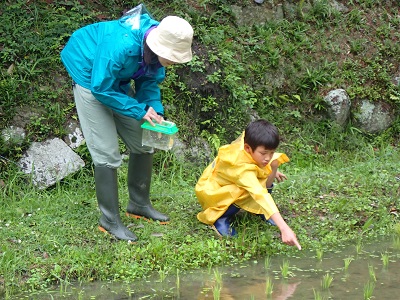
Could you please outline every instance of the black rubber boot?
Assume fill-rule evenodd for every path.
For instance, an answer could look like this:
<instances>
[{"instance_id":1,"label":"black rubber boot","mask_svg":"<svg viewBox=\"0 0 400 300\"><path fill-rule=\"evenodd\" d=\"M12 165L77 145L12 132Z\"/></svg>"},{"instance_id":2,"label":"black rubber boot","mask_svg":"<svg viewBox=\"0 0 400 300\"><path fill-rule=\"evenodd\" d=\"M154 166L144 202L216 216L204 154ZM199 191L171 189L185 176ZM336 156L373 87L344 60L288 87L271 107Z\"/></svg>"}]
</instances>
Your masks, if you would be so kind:
<instances>
[{"instance_id":1,"label":"black rubber boot","mask_svg":"<svg viewBox=\"0 0 400 300\"><path fill-rule=\"evenodd\" d=\"M143 218L147 220L151 220L158 221L162 224L167 224L169 221L169 217L155 210L151 204L149 195L150 191L151 178L153 163L153 154L135 154L131 153L129 158L128 173L128 181L129 199L126 215L135 218Z\"/></svg>"},{"instance_id":2,"label":"black rubber boot","mask_svg":"<svg viewBox=\"0 0 400 300\"><path fill-rule=\"evenodd\" d=\"M236 213L240 211L240 208L232 204L233 205L230 205L226 212L218 219L217 219L213 225L213 229L221 236L226 236L230 237L235 236L237 235L236 230L231 226L231 222L230 222L232 218Z\"/></svg>"},{"instance_id":3,"label":"black rubber boot","mask_svg":"<svg viewBox=\"0 0 400 300\"><path fill-rule=\"evenodd\" d=\"M117 171L118 170L106 167L95 167L95 176L96 194L99 207L102 213L99 222L99 229L112 235L119 240L125 240L133 242L137 240L137 236L133 233L125 226L123 224L120 218L119 209L118 190L117 175Z\"/></svg>"}]
</instances>

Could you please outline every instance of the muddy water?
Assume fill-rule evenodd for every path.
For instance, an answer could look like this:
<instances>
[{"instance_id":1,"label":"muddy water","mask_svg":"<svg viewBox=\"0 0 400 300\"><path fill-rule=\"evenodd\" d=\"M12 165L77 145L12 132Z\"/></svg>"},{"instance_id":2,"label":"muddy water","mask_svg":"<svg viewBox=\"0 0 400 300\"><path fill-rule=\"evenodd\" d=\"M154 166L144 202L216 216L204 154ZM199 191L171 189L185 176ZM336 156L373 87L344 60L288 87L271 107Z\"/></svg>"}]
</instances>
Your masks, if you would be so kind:
<instances>
[{"instance_id":1,"label":"muddy water","mask_svg":"<svg viewBox=\"0 0 400 300\"><path fill-rule=\"evenodd\" d=\"M59 287L55 290L26 295L14 299L151 299L186 299L190 300L215 299L227 300L234 299L240 300L249 299L273 299L277 300L292 299L400 299L400 237L389 237L382 240L367 244L353 244L339 250L328 252L317 252L301 251L297 257L279 257L263 258L231 267L221 267L187 273L181 273L165 276L157 274L153 278L128 284L98 283L80 286L69 286ZM268 289L273 292L268 294Z\"/></svg>"}]
</instances>

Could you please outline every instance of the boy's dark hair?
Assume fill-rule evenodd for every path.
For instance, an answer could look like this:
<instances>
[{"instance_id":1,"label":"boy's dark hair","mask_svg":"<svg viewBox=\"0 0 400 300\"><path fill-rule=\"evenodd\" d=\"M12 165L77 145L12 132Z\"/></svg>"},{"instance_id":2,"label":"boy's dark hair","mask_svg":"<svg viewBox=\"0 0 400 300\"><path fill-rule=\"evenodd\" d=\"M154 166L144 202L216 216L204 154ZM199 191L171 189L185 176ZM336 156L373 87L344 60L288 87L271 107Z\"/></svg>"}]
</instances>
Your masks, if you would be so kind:
<instances>
[{"instance_id":1,"label":"boy's dark hair","mask_svg":"<svg viewBox=\"0 0 400 300\"><path fill-rule=\"evenodd\" d=\"M253 151L259 146L264 146L266 149L271 150L277 149L280 141L278 129L272 124L265 120L261 119L252 122L248 124L245 130L244 142L250 146Z\"/></svg>"}]
</instances>

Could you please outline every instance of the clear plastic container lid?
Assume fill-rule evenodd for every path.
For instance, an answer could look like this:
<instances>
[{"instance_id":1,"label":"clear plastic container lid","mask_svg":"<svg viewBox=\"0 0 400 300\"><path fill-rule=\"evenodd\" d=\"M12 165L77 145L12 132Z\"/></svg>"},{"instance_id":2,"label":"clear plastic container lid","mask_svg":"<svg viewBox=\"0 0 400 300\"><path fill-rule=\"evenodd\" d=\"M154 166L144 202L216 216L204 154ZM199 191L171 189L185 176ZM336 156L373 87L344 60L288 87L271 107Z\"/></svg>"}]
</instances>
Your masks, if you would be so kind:
<instances>
[{"instance_id":1,"label":"clear plastic container lid","mask_svg":"<svg viewBox=\"0 0 400 300\"><path fill-rule=\"evenodd\" d=\"M175 123L167 121L163 121L161 124L155 123L155 126L154 126L147 121L145 121L141 126L141 128L149 130L158 132L169 135L172 135L178 132L178 129Z\"/></svg>"}]
</instances>

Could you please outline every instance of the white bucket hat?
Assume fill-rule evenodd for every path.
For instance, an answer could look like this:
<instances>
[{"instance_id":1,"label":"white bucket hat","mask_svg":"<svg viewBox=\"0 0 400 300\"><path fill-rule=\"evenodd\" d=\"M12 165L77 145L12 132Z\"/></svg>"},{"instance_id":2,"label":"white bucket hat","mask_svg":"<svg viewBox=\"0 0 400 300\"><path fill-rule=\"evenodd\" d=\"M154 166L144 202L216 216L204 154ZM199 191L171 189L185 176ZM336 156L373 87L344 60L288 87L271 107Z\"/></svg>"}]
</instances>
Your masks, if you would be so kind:
<instances>
[{"instance_id":1,"label":"white bucket hat","mask_svg":"<svg viewBox=\"0 0 400 300\"><path fill-rule=\"evenodd\" d=\"M192 58L192 52L191 48L193 36L193 27L185 20L176 16L167 16L160 22L158 26L151 31L147 37L146 41L151 50L158 56L176 63L184 63L189 62Z\"/></svg>"}]
</instances>

